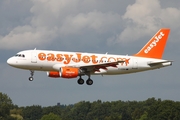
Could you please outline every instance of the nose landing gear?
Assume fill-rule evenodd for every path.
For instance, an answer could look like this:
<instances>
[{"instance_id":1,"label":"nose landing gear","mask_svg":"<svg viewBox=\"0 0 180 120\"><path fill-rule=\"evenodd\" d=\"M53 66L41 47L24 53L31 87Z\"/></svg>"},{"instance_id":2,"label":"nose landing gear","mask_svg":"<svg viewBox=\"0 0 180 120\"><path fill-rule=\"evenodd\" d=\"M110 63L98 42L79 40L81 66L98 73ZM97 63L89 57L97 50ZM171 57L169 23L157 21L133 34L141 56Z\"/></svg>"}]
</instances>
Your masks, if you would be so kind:
<instances>
[{"instance_id":1,"label":"nose landing gear","mask_svg":"<svg viewBox=\"0 0 180 120\"><path fill-rule=\"evenodd\" d=\"M31 77L29 77L29 81L33 81L34 77L33 79L34 71L32 70L30 70L31 74L30 72Z\"/></svg>"}]
</instances>

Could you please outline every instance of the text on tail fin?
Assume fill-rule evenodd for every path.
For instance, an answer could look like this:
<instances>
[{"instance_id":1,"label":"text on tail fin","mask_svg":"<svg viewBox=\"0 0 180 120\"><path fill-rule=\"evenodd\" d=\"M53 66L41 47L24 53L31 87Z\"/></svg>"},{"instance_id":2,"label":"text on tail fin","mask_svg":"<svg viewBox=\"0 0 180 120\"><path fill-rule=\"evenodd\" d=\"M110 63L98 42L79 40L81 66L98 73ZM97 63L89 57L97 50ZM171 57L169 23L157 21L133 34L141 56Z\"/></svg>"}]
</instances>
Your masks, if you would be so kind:
<instances>
[{"instance_id":1,"label":"text on tail fin","mask_svg":"<svg viewBox=\"0 0 180 120\"><path fill-rule=\"evenodd\" d=\"M164 51L164 47L165 48L168 37L170 31L171 30L167 28L163 28L159 30L149 41L138 53L133 56L143 57L154 58L161 59Z\"/></svg>"}]
</instances>

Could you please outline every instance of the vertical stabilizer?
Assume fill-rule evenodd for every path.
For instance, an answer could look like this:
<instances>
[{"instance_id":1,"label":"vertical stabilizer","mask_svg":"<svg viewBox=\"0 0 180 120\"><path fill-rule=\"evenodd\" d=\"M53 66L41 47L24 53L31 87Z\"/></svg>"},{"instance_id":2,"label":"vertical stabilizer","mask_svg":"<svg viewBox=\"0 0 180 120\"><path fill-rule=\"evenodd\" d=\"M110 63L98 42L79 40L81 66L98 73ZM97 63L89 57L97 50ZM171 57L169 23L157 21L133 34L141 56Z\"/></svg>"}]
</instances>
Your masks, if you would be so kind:
<instances>
[{"instance_id":1,"label":"vertical stabilizer","mask_svg":"<svg viewBox=\"0 0 180 120\"><path fill-rule=\"evenodd\" d=\"M163 28L159 30L149 41L138 53L133 56L143 57L152 58L161 59L163 55L164 50L166 45L167 39L168 41L168 36L170 31L171 30L167 28Z\"/></svg>"}]
</instances>

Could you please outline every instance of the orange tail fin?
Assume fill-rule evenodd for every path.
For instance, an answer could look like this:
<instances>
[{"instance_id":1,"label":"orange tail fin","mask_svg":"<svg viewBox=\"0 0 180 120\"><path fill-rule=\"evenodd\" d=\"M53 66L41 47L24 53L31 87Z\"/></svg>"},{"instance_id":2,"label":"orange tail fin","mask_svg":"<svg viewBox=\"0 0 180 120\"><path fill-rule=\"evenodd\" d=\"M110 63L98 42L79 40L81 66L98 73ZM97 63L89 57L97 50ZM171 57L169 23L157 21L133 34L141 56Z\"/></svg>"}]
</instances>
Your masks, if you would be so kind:
<instances>
[{"instance_id":1,"label":"orange tail fin","mask_svg":"<svg viewBox=\"0 0 180 120\"><path fill-rule=\"evenodd\" d=\"M170 31L171 30L167 28L163 28L159 30L149 41L138 53L133 56L136 56L141 57L154 58L161 59L163 55L164 49L165 48L168 37Z\"/></svg>"}]
</instances>

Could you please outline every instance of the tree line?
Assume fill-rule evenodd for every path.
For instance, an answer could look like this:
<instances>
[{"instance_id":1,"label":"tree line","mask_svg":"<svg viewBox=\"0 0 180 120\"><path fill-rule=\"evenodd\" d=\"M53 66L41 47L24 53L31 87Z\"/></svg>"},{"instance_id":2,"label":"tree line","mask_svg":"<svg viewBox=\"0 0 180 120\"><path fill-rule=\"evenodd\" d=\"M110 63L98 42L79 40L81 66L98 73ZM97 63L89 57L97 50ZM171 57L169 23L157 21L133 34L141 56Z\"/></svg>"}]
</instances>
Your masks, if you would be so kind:
<instances>
[{"instance_id":1,"label":"tree line","mask_svg":"<svg viewBox=\"0 0 180 120\"><path fill-rule=\"evenodd\" d=\"M18 107L16 104L15 106L9 96L0 92L0 120L180 120L180 101L165 100L150 98L144 101L120 101L122 100L108 102L104 102L100 100L95 101L93 102L85 101L81 101L75 104L71 105L59 105L53 106L43 107L39 105L35 105L22 107Z\"/></svg>"}]
</instances>

